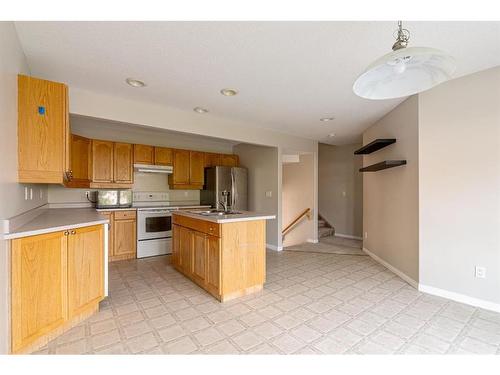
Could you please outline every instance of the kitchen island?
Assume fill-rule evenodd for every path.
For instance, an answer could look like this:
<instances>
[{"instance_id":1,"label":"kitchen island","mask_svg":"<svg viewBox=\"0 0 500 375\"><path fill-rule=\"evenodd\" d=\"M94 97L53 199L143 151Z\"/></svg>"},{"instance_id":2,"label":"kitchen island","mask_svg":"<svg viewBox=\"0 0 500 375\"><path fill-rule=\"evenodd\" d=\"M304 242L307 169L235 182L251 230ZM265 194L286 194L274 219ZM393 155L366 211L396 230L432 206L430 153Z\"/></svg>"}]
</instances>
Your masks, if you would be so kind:
<instances>
[{"instance_id":1,"label":"kitchen island","mask_svg":"<svg viewBox=\"0 0 500 375\"><path fill-rule=\"evenodd\" d=\"M265 261L266 235L265 220L274 219L274 215L265 215L246 211L228 214L205 211L175 211L173 215L173 241L172 264L176 269L222 302L226 301L262 290L265 280L266 270Z\"/></svg>"}]
</instances>

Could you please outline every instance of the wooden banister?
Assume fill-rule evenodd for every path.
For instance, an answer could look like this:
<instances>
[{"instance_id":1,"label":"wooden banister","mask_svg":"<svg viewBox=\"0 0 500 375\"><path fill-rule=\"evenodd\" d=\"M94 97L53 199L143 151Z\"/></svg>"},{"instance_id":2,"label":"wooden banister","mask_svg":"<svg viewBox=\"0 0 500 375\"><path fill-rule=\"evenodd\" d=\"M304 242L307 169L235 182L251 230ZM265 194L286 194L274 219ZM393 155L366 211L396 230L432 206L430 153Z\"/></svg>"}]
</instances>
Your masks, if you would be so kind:
<instances>
[{"instance_id":1,"label":"wooden banister","mask_svg":"<svg viewBox=\"0 0 500 375\"><path fill-rule=\"evenodd\" d=\"M288 225L284 228L282 232L282 236L283 236L288 232L300 221L305 217L307 216L308 219L312 218L311 217L311 210L309 207L302 212Z\"/></svg>"}]
</instances>

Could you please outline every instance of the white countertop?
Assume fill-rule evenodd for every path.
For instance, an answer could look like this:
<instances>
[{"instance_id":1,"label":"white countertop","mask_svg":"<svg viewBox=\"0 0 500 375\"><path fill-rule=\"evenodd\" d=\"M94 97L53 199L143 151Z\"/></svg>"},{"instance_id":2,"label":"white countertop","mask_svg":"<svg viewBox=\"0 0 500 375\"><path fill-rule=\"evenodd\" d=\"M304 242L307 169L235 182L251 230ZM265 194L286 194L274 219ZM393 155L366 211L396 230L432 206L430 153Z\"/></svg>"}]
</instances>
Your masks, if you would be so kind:
<instances>
[{"instance_id":1,"label":"white countertop","mask_svg":"<svg viewBox=\"0 0 500 375\"><path fill-rule=\"evenodd\" d=\"M138 210L144 210L150 208L162 208L174 210L185 209L194 209L209 208L212 206L208 205L174 205L170 206L166 205L153 205L149 206L136 206L125 208L100 208L95 210L98 212L121 211Z\"/></svg>"},{"instance_id":2,"label":"white countertop","mask_svg":"<svg viewBox=\"0 0 500 375\"><path fill-rule=\"evenodd\" d=\"M277 217L274 215L264 214L255 212L247 211L237 211L242 213L240 214L225 215L215 216L208 216L195 213L188 211L174 211L173 214L185 216L197 219L221 224L226 223L247 221L275 219Z\"/></svg>"},{"instance_id":3,"label":"white countertop","mask_svg":"<svg viewBox=\"0 0 500 375\"><path fill-rule=\"evenodd\" d=\"M94 225L109 223L108 220L97 212L95 208L46 208L41 210L39 214L31 220L6 234L4 234L4 239L12 239L48 233L57 231L61 231Z\"/></svg>"}]
</instances>

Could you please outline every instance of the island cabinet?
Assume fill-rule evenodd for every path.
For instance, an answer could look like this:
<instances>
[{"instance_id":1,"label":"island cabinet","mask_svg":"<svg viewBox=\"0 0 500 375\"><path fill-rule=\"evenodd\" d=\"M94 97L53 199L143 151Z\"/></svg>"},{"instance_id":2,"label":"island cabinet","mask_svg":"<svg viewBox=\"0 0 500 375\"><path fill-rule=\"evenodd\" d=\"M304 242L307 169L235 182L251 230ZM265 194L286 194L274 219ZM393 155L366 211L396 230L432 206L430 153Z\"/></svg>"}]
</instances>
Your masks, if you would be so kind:
<instances>
[{"instance_id":1,"label":"island cabinet","mask_svg":"<svg viewBox=\"0 0 500 375\"><path fill-rule=\"evenodd\" d=\"M99 303L104 297L104 233L103 224L81 228L14 239L11 244L11 353L21 353L36 349L98 310Z\"/></svg>"},{"instance_id":2,"label":"island cabinet","mask_svg":"<svg viewBox=\"0 0 500 375\"><path fill-rule=\"evenodd\" d=\"M58 82L49 81L22 75L18 75L18 183L46 183L63 184L67 178L70 167L70 141L68 99L68 89L66 85Z\"/></svg>"},{"instance_id":3,"label":"island cabinet","mask_svg":"<svg viewBox=\"0 0 500 375\"><path fill-rule=\"evenodd\" d=\"M222 302L261 290L265 281L265 220L259 220L232 222L219 224L211 221L189 217L173 212L173 251L171 260L174 268L192 280Z\"/></svg>"}]
</instances>

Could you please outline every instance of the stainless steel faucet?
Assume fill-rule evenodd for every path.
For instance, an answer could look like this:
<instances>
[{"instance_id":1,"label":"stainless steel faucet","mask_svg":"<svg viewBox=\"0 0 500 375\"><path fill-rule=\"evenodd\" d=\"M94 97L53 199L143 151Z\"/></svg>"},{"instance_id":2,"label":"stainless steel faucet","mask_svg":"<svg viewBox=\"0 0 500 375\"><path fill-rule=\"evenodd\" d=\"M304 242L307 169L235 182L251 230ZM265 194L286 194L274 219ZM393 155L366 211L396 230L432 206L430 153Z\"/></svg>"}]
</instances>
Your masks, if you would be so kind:
<instances>
[{"instance_id":1,"label":"stainless steel faucet","mask_svg":"<svg viewBox=\"0 0 500 375\"><path fill-rule=\"evenodd\" d=\"M222 205L223 208L225 212L227 212L229 211L228 206L228 199L230 192L225 190L221 192L222 197L222 201L219 201L219 204Z\"/></svg>"}]
</instances>

